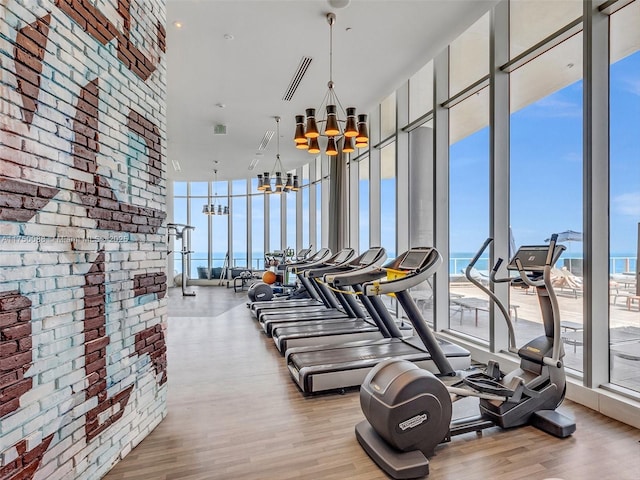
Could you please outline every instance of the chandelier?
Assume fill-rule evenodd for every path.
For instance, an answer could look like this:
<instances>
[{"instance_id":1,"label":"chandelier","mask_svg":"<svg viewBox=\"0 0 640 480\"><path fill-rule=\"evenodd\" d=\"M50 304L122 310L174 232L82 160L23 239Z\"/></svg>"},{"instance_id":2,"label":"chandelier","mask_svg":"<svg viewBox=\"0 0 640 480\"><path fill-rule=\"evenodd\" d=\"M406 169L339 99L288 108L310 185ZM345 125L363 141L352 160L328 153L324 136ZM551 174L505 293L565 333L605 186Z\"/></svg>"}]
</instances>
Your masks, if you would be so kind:
<instances>
[{"instance_id":1,"label":"chandelier","mask_svg":"<svg viewBox=\"0 0 640 480\"><path fill-rule=\"evenodd\" d=\"M319 136L327 137L327 142L325 152L327 156L336 156L339 150L337 142L342 142L341 151L345 153L353 152L357 148L367 147L368 141L367 114L356 115L356 107L343 108L335 92L332 78L333 36L333 28L336 18L335 13L328 13L326 17L330 27L329 74L328 90L317 111L322 113L321 119L316 119L316 108L306 108L306 115L295 115L296 125L294 139L297 149L307 150L311 154L321 153L318 141ZM317 124L324 124L324 130L321 134ZM339 113L344 119L338 118Z\"/></svg>"},{"instance_id":2,"label":"chandelier","mask_svg":"<svg viewBox=\"0 0 640 480\"><path fill-rule=\"evenodd\" d=\"M275 193L279 194L291 191L296 191L300 190L298 176L291 173L286 173L286 180L283 179L282 174L283 168L281 163L279 150L280 136L279 127L280 121L280 117L276 115L275 119L277 124L277 148L276 161L271 172L266 172L257 175L258 181L258 190L268 194ZM275 182L272 187L272 180L275 180Z\"/></svg>"},{"instance_id":3,"label":"chandelier","mask_svg":"<svg viewBox=\"0 0 640 480\"><path fill-rule=\"evenodd\" d=\"M213 203L204 205L202 211L203 214L210 215L229 215L229 207L224 205L224 207L220 204L216 204L217 200L217 192L214 193ZM217 188L218 178L217 173L217 169L214 170L216 188Z\"/></svg>"}]
</instances>

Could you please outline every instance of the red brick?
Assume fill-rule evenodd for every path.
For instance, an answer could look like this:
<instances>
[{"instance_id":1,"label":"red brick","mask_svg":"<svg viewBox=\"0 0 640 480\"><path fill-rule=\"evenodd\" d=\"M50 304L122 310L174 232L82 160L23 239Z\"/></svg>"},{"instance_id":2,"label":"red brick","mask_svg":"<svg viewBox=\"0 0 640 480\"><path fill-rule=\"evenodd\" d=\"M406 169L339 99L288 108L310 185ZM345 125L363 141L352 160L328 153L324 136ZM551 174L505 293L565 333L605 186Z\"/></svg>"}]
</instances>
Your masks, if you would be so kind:
<instances>
[{"instance_id":1,"label":"red brick","mask_svg":"<svg viewBox=\"0 0 640 480\"><path fill-rule=\"evenodd\" d=\"M98 351L106 347L109 343L109 336L103 337L92 340L85 343L85 351L87 354L93 352Z\"/></svg>"},{"instance_id":2,"label":"red brick","mask_svg":"<svg viewBox=\"0 0 640 480\"><path fill-rule=\"evenodd\" d=\"M4 417L4 416L17 410L20 406L19 398L15 398L6 402L0 403L0 418Z\"/></svg>"},{"instance_id":3,"label":"red brick","mask_svg":"<svg viewBox=\"0 0 640 480\"><path fill-rule=\"evenodd\" d=\"M101 358L87 365L85 365L85 371L87 375L92 373L97 371L99 375L100 374L100 370L106 365L106 360L105 358Z\"/></svg>"},{"instance_id":4,"label":"red brick","mask_svg":"<svg viewBox=\"0 0 640 480\"><path fill-rule=\"evenodd\" d=\"M0 328L1 328L18 323L18 319L19 315L18 312L3 312L5 313L0 313Z\"/></svg>"},{"instance_id":5,"label":"red brick","mask_svg":"<svg viewBox=\"0 0 640 480\"><path fill-rule=\"evenodd\" d=\"M19 382L0 390L0 404L8 401L11 399L18 398L28 391L32 388L33 378L27 378Z\"/></svg>"},{"instance_id":6,"label":"red brick","mask_svg":"<svg viewBox=\"0 0 640 480\"><path fill-rule=\"evenodd\" d=\"M0 344L0 357L5 358L10 356L15 353L19 350L19 345L17 341L2 341Z\"/></svg>"},{"instance_id":7,"label":"red brick","mask_svg":"<svg viewBox=\"0 0 640 480\"><path fill-rule=\"evenodd\" d=\"M6 327L1 330L0 340L8 340L17 339L30 336L31 332L31 323L20 323L13 326Z\"/></svg>"},{"instance_id":8,"label":"red brick","mask_svg":"<svg viewBox=\"0 0 640 480\"><path fill-rule=\"evenodd\" d=\"M20 352L12 356L4 358L0 358L0 372L3 372L20 369L26 366L31 364L32 360L32 354L29 350L29 352Z\"/></svg>"}]
</instances>

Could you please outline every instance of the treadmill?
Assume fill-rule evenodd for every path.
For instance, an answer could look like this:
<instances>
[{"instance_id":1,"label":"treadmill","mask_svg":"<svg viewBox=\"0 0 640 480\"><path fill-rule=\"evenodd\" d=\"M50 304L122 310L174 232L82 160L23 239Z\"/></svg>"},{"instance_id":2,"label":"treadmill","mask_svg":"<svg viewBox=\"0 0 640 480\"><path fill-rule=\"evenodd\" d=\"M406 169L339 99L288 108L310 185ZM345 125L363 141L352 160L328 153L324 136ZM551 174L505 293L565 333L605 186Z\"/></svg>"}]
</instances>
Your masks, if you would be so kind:
<instances>
[{"instance_id":1,"label":"treadmill","mask_svg":"<svg viewBox=\"0 0 640 480\"><path fill-rule=\"evenodd\" d=\"M322 303L322 299L317 295L316 291L312 287L309 282L302 282L299 274L297 279L300 279L302 284L307 290L312 298L300 299L289 299L285 297L268 301L257 301L249 303L249 307L256 319L260 311L281 308L285 305L317 305ZM289 264L285 267L290 271L296 272L298 268L302 269L304 267L316 265L320 265L332 255L331 250L327 248L322 248L313 255L301 261Z\"/></svg>"},{"instance_id":2,"label":"treadmill","mask_svg":"<svg viewBox=\"0 0 640 480\"><path fill-rule=\"evenodd\" d=\"M327 273L346 266L355 252L349 248L341 251L321 266L305 267L299 272L315 291L322 300L322 304L306 306L294 305L290 308L260 311L257 317L263 329L267 335L272 335L272 326L276 323L297 322L303 320L323 319L340 317L345 318L364 317L356 302L351 299L347 299L343 293L333 291L326 283L315 281Z\"/></svg>"},{"instance_id":3,"label":"treadmill","mask_svg":"<svg viewBox=\"0 0 640 480\"><path fill-rule=\"evenodd\" d=\"M313 274L317 277L322 275L325 283L332 284L334 276L351 273L351 278L357 279L350 283L343 282L341 291L356 313L358 318L346 318L342 316L310 320L303 318L295 322L274 323L271 328L272 337L279 351L283 354L289 348L303 346L332 344L358 340L375 339L391 336L384 321L372 305L369 297L359 296L370 317L366 316L353 298L357 295L361 295L361 288L358 282L356 273L368 273L375 270L384 276L383 270L379 268L386 258L386 250L381 247L373 247L346 265L333 268L313 269ZM351 290L344 290L345 286Z\"/></svg>"},{"instance_id":4,"label":"treadmill","mask_svg":"<svg viewBox=\"0 0 640 480\"><path fill-rule=\"evenodd\" d=\"M385 266L388 273L386 280L379 280L372 274L373 279L362 284L364 294L371 297L393 293L402 307L413 326L417 336L405 338L385 338L380 340L352 342L341 345L318 346L291 348L284 353L290 375L304 394L347 388L360 385L370 370L381 361L389 359L403 359L414 362L419 366L436 374L440 373L438 366L447 360L454 370L464 370L470 367L470 353L461 347L446 341L436 338L429 328L407 289L417 285L431 277L442 263L442 259L436 248L424 247L415 247L405 252ZM339 284L339 275L333 281Z\"/></svg>"}]
</instances>

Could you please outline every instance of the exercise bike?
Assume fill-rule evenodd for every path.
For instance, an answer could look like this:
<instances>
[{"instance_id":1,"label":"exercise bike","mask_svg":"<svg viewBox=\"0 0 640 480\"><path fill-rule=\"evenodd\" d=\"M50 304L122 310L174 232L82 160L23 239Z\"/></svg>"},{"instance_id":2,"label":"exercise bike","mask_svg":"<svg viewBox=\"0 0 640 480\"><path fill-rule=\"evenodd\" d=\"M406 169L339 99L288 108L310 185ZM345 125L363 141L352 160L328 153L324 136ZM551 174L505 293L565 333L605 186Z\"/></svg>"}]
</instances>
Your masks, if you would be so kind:
<instances>
[{"instance_id":1,"label":"exercise bike","mask_svg":"<svg viewBox=\"0 0 640 480\"><path fill-rule=\"evenodd\" d=\"M563 402L566 390L566 379L562 360L564 353L560 332L560 318L557 300L551 282L551 269L566 247L556 244L557 235L553 235L548 246L522 246L507 266L508 271L518 272L518 277L496 278L503 259L498 259L490 275L491 282L509 282L518 286L536 288L542 314L545 334L532 340L518 350L515 346L514 328L507 309L489 288L471 279L470 270L493 240L488 238L465 272L467 277L495 302L505 319L509 330L509 350L520 357L520 367L506 375L501 371L498 362L490 361L485 371L460 378L448 385L435 375L404 360L391 360L380 363L368 374L360 389L360 403L366 419L356 426L356 437L366 452L387 474L396 479L423 477L429 473L429 459L439 444L450 440L452 436L496 426L509 428L530 424L560 438L569 437L576 429L575 422L554 410ZM480 415L451 422L452 402L467 397L479 397Z\"/></svg>"}]
</instances>

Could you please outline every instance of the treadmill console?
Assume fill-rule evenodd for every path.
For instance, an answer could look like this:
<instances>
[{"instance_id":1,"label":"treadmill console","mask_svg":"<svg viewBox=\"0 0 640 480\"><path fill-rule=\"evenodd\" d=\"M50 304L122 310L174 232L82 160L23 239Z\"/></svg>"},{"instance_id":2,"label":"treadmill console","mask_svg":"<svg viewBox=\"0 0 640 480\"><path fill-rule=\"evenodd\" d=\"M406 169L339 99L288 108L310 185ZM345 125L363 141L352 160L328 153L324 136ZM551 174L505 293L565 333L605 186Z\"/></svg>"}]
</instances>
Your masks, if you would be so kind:
<instances>
[{"instance_id":1,"label":"treadmill console","mask_svg":"<svg viewBox=\"0 0 640 480\"><path fill-rule=\"evenodd\" d=\"M345 249L338 253L332 263L337 264L341 264L345 262L352 256L353 250L351 249Z\"/></svg>"},{"instance_id":2,"label":"treadmill console","mask_svg":"<svg viewBox=\"0 0 640 480\"><path fill-rule=\"evenodd\" d=\"M549 251L549 247L545 245L539 246L522 246L513 257L507 267L508 270L518 270L515 260L519 259L525 271L534 272L542 272L545 266L547 257ZM551 266L555 265L565 248L563 245L556 245L553 257L551 261Z\"/></svg>"},{"instance_id":3,"label":"treadmill console","mask_svg":"<svg viewBox=\"0 0 640 480\"><path fill-rule=\"evenodd\" d=\"M374 249L369 249L362 257L359 262L360 267L361 266L367 266L372 264L376 259L379 255L381 250L380 248L376 248Z\"/></svg>"},{"instance_id":4,"label":"treadmill console","mask_svg":"<svg viewBox=\"0 0 640 480\"><path fill-rule=\"evenodd\" d=\"M398 266L399 269L404 270L415 270L419 269L423 265L433 249L412 249L407 252L403 258Z\"/></svg>"}]
</instances>

